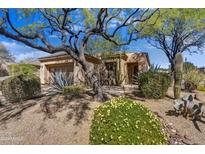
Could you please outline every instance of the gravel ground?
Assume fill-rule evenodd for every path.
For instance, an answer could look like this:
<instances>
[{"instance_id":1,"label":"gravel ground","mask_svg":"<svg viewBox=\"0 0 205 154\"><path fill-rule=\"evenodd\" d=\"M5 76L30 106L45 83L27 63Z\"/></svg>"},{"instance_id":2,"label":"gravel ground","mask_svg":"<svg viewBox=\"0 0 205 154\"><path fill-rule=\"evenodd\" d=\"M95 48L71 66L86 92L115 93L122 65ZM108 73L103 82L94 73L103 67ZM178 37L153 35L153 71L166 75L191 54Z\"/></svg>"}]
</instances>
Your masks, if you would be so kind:
<instances>
[{"instance_id":1,"label":"gravel ground","mask_svg":"<svg viewBox=\"0 0 205 154\"><path fill-rule=\"evenodd\" d=\"M64 101L63 97L58 95L53 97L46 96L38 100L37 105L34 106L27 109L20 115L0 125L0 144L89 144L89 130L93 109L101 103L93 102L89 96L84 97L76 98L70 101ZM52 102L58 100L65 105L57 111L54 117L50 119L41 109L41 104L46 101Z\"/></svg>"},{"instance_id":2,"label":"gravel ground","mask_svg":"<svg viewBox=\"0 0 205 154\"><path fill-rule=\"evenodd\" d=\"M76 98L71 99L71 98L66 99L61 95L57 95L53 96L46 96L35 100L37 105L30 107L25 110L19 115L5 122L0 124L0 144L89 144L89 129L93 112L93 109L100 105L100 102L95 102L91 96L87 95L83 95ZM176 117L171 111L173 108L173 99L167 97L159 100L145 100L141 102L153 112L157 112L159 116L163 117L164 121L169 125L176 129L182 136L187 138L191 144L205 144L205 122L197 122L198 129L193 123L192 121L186 119L181 116ZM42 111L42 104L46 102L49 104L55 104L50 106L50 110L56 110L55 105L56 102L63 105L51 116ZM171 88L168 92L171 97L173 96ZM135 97L131 99L138 99L143 100L143 99ZM201 132L198 130L199 128Z\"/></svg>"},{"instance_id":3,"label":"gravel ground","mask_svg":"<svg viewBox=\"0 0 205 154\"><path fill-rule=\"evenodd\" d=\"M196 125L190 120L188 119L186 119L182 116L180 116L176 117L173 113L172 115L173 105L173 100L169 98L166 97L166 98L155 101L157 100L153 100L151 99L143 102L141 102L151 110L151 111L156 112L161 116L162 116L166 123L168 123L172 124L175 129L179 131L180 135L184 136L185 137L193 144L205 144L205 118L202 118L203 121L202 122L198 121L197 120ZM173 90L169 89L168 93L173 96L172 91ZM203 109L205 112L205 103ZM184 95L185 93L181 94Z\"/></svg>"}]
</instances>

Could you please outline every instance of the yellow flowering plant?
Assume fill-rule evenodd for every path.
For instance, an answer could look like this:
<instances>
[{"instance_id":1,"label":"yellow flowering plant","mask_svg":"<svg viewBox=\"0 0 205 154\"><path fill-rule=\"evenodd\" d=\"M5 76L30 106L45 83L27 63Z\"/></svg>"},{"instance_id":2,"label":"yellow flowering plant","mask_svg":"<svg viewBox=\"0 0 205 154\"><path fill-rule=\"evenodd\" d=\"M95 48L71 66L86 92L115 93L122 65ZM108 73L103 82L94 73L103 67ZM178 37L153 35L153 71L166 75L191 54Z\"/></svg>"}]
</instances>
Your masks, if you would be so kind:
<instances>
[{"instance_id":1,"label":"yellow flowering plant","mask_svg":"<svg viewBox=\"0 0 205 154\"><path fill-rule=\"evenodd\" d=\"M94 112L94 116L92 122L90 130L90 144L106 144L115 145L120 144L124 145L124 144L128 145L135 144L139 145L140 144L146 145L161 144L167 144L167 140L165 132L161 128L159 119L153 114L144 106L136 102L131 100L124 97L118 97L106 102L106 103L97 108Z\"/></svg>"}]
</instances>

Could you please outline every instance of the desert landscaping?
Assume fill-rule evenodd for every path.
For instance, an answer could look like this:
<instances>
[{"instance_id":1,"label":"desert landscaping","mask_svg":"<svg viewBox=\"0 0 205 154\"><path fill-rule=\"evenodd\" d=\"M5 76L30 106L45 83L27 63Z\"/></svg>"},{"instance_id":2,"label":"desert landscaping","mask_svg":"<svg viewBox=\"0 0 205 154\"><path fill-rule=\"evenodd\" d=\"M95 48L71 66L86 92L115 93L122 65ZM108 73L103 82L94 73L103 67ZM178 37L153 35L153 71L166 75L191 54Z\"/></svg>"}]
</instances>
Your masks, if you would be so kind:
<instances>
[{"instance_id":1,"label":"desert landscaping","mask_svg":"<svg viewBox=\"0 0 205 154\"><path fill-rule=\"evenodd\" d=\"M203 55L205 42L204 21L204 9L111 9L107 8L95 9L77 9L73 8L51 9L2 9L0 11L0 135L0 144L5 145L9 144L26 145L60 145L64 144L97 145L200 145L205 144L205 66Z\"/></svg>"}]
</instances>

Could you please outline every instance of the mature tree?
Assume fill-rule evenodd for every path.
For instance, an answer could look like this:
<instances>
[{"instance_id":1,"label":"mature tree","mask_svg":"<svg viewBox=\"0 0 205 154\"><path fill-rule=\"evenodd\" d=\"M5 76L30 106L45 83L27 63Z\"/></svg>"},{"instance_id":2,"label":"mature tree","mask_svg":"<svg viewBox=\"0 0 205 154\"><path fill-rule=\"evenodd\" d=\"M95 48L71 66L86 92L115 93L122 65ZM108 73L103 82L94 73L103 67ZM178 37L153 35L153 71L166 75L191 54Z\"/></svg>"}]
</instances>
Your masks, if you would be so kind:
<instances>
[{"instance_id":1,"label":"mature tree","mask_svg":"<svg viewBox=\"0 0 205 154\"><path fill-rule=\"evenodd\" d=\"M74 9L70 8L66 9L64 8L62 9L0 9L0 34L17 41L21 42L30 47L44 51L50 53L54 53L58 52L63 51L67 52L71 57L81 65L85 73L85 74L92 86L94 91L100 99L104 99L102 88L101 88L97 77L94 71L90 65L85 59L85 49L89 40L93 36L100 36L106 40L110 41L116 45L127 45L132 41L138 39L138 35L142 28L138 28L137 24L144 22L149 19L158 9L91 9ZM116 35L123 31L127 38L122 41L116 40ZM48 36L53 36L52 38Z\"/></svg>"},{"instance_id":2,"label":"mature tree","mask_svg":"<svg viewBox=\"0 0 205 154\"><path fill-rule=\"evenodd\" d=\"M108 41L101 37L95 37L97 36L90 38L85 48L85 53L92 55L93 55L99 52L112 52L119 51L123 48L122 47L117 45L113 43Z\"/></svg>"},{"instance_id":3,"label":"mature tree","mask_svg":"<svg viewBox=\"0 0 205 154\"><path fill-rule=\"evenodd\" d=\"M12 56L3 44L0 42L0 63L9 62L13 61L14 59Z\"/></svg>"},{"instance_id":4,"label":"mature tree","mask_svg":"<svg viewBox=\"0 0 205 154\"><path fill-rule=\"evenodd\" d=\"M205 42L204 23L204 9L160 9L160 15L156 16L152 16L152 17L153 18L146 22L151 22L149 21L154 20L157 22L155 24L146 28L141 35L148 38L148 42L153 46L163 51L166 55L170 63L171 67L171 71L173 72L173 76L175 76L175 69L174 71L175 65L174 60L177 53L182 53L185 51L192 53L197 51L195 49L201 50ZM148 23L144 22L141 26ZM175 77L174 80L175 82Z\"/></svg>"}]
</instances>

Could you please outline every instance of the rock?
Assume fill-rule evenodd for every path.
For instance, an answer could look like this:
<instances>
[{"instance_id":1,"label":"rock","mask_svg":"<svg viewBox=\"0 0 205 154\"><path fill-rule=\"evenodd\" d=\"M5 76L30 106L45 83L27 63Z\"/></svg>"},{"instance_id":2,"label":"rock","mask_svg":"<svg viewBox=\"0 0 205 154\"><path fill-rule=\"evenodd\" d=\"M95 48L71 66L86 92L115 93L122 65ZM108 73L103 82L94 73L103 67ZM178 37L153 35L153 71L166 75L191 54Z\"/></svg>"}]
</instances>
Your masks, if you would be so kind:
<instances>
[{"instance_id":1,"label":"rock","mask_svg":"<svg viewBox=\"0 0 205 154\"><path fill-rule=\"evenodd\" d=\"M172 132L175 133L176 133L176 130L175 129L171 129Z\"/></svg>"},{"instance_id":2,"label":"rock","mask_svg":"<svg viewBox=\"0 0 205 154\"><path fill-rule=\"evenodd\" d=\"M205 102L205 93L201 93L199 92L195 94L195 99L199 100L200 101Z\"/></svg>"},{"instance_id":3,"label":"rock","mask_svg":"<svg viewBox=\"0 0 205 154\"><path fill-rule=\"evenodd\" d=\"M168 123L168 125L172 126L174 124L172 123Z\"/></svg>"}]
</instances>

